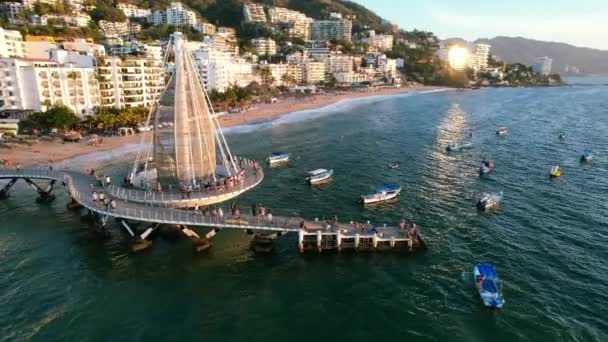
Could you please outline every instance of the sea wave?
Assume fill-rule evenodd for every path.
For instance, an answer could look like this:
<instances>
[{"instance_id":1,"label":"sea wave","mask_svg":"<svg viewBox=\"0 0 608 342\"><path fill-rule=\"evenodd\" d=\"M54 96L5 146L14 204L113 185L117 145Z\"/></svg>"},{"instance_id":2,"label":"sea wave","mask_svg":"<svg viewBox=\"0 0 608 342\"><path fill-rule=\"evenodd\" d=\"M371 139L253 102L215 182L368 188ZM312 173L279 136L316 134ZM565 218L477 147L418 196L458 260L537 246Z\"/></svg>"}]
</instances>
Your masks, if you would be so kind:
<instances>
[{"instance_id":1,"label":"sea wave","mask_svg":"<svg viewBox=\"0 0 608 342\"><path fill-rule=\"evenodd\" d=\"M341 100L334 103L319 107L291 112L267 121L253 123L249 124L223 128L224 134L238 134L249 133L261 129L267 129L281 125L289 124L316 119L326 116L338 113L348 113L348 110L358 107L358 106L371 104L392 98L401 98L449 91L449 88L440 88L434 89L383 95L377 95L355 98Z\"/></svg>"}]
</instances>

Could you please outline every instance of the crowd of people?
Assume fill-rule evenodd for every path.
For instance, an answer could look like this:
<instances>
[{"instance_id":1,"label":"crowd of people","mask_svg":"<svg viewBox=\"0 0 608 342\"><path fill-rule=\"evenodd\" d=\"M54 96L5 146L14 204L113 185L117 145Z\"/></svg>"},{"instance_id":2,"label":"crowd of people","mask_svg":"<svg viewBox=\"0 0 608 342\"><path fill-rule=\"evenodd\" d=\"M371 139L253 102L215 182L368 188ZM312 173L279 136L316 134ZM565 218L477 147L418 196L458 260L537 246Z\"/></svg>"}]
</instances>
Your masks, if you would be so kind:
<instances>
[{"instance_id":1,"label":"crowd of people","mask_svg":"<svg viewBox=\"0 0 608 342\"><path fill-rule=\"evenodd\" d=\"M103 192L98 192L94 189L92 193L92 198L93 202L105 207L107 211L112 211L110 210L116 209L117 205L115 199L108 196Z\"/></svg>"}]
</instances>

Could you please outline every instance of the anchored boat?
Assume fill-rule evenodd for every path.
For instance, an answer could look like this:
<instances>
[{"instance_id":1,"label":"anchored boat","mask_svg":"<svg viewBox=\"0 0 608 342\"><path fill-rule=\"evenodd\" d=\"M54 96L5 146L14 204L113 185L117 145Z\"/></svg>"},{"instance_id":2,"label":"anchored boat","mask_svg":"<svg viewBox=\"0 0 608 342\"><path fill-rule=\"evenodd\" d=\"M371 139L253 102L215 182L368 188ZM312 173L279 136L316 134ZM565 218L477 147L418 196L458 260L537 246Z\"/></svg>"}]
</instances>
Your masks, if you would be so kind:
<instances>
[{"instance_id":1,"label":"anchored boat","mask_svg":"<svg viewBox=\"0 0 608 342\"><path fill-rule=\"evenodd\" d=\"M485 306L491 308L502 308L505 302L502 292L499 286L500 281L497 273L493 265L489 264L475 264L473 273L478 292Z\"/></svg>"},{"instance_id":2,"label":"anchored boat","mask_svg":"<svg viewBox=\"0 0 608 342\"><path fill-rule=\"evenodd\" d=\"M592 161L593 157L592 154L592 150L590 149L584 149L582 153L581 158L580 157L581 162L588 162Z\"/></svg>"},{"instance_id":3,"label":"anchored boat","mask_svg":"<svg viewBox=\"0 0 608 342\"><path fill-rule=\"evenodd\" d=\"M307 181L311 184L317 184L326 182L331 180L331 179L333 175L333 169L328 170L324 169L315 169L317 170L309 171L308 174Z\"/></svg>"},{"instance_id":4,"label":"anchored boat","mask_svg":"<svg viewBox=\"0 0 608 342\"><path fill-rule=\"evenodd\" d=\"M488 210L493 209L498 207L503 197L503 192L501 191L498 193L491 194L489 193L483 193L481 198L477 201L476 205L478 209L483 210Z\"/></svg>"},{"instance_id":5,"label":"anchored boat","mask_svg":"<svg viewBox=\"0 0 608 342\"><path fill-rule=\"evenodd\" d=\"M556 178L561 176L561 168L558 166L556 165L552 167L550 171L550 177L552 178Z\"/></svg>"},{"instance_id":6,"label":"anchored boat","mask_svg":"<svg viewBox=\"0 0 608 342\"><path fill-rule=\"evenodd\" d=\"M479 170L480 175L486 175L494 171L495 166L492 160L483 160Z\"/></svg>"},{"instance_id":7,"label":"anchored boat","mask_svg":"<svg viewBox=\"0 0 608 342\"><path fill-rule=\"evenodd\" d=\"M496 133L498 135L507 135L509 132L507 128L506 127L502 127L498 129L497 128Z\"/></svg>"},{"instance_id":8,"label":"anchored boat","mask_svg":"<svg viewBox=\"0 0 608 342\"><path fill-rule=\"evenodd\" d=\"M289 161L289 154L284 152L273 152L267 159L268 164L272 166L278 164L285 163Z\"/></svg>"},{"instance_id":9,"label":"anchored boat","mask_svg":"<svg viewBox=\"0 0 608 342\"><path fill-rule=\"evenodd\" d=\"M465 149L472 148L472 144L470 143L461 143L463 144L457 143L451 143L447 146L446 150L449 152L453 152Z\"/></svg>"},{"instance_id":10,"label":"anchored boat","mask_svg":"<svg viewBox=\"0 0 608 342\"><path fill-rule=\"evenodd\" d=\"M402 189L400 186L394 185L382 185L377 187L376 188L376 193L372 194L364 195L361 196L361 202L364 204L373 204L390 201L391 200L397 198Z\"/></svg>"}]
</instances>

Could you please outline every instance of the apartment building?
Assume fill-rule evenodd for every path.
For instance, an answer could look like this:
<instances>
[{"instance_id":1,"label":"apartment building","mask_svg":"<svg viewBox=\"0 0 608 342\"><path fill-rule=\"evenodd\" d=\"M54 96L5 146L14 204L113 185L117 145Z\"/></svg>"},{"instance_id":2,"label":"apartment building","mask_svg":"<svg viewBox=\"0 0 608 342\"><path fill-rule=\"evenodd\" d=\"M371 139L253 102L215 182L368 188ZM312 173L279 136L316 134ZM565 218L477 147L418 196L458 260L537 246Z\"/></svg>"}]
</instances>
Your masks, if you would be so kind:
<instances>
[{"instance_id":1,"label":"apartment building","mask_svg":"<svg viewBox=\"0 0 608 342\"><path fill-rule=\"evenodd\" d=\"M394 43L394 36L392 35L376 34L375 30L368 30L368 37L362 38L361 41L368 44L370 46L377 47L378 51L382 52L392 50Z\"/></svg>"},{"instance_id":2,"label":"apartment building","mask_svg":"<svg viewBox=\"0 0 608 342\"><path fill-rule=\"evenodd\" d=\"M163 10L157 10L150 14L147 18L147 22L157 26L162 24L166 24L176 26L189 26L193 27L197 22L196 13L183 6L182 2L171 2L170 5Z\"/></svg>"},{"instance_id":3,"label":"apartment building","mask_svg":"<svg viewBox=\"0 0 608 342\"><path fill-rule=\"evenodd\" d=\"M265 23L267 20L264 10L263 5L253 3L243 4L243 12L245 21L250 22L256 22Z\"/></svg>"},{"instance_id":4,"label":"apartment building","mask_svg":"<svg viewBox=\"0 0 608 342\"><path fill-rule=\"evenodd\" d=\"M259 77L254 74L255 65L228 52L216 50L206 46L194 53L194 59L199 73L206 89L223 92L231 86L235 85L240 87L244 87L255 81L259 81Z\"/></svg>"},{"instance_id":5,"label":"apartment building","mask_svg":"<svg viewBox=\"0 0 608 342\"><path fill-rule=\"evenodd\" d=\"M151 11L148 9L143 9L136 6L132 4L123 3L119 3L116 7L120 10L122 10L125 15L129 18L133 17L140 18L144 18L150 15Z\"/></svg>"},{"instance_id":6,"label":"apartment building","mask_svg":"<svg viewBox=\"0 0 608 342\"><path fill-rule=\"evenodd\" d=\"M308 84L314 84L319 83L325 80L325 64L322 62L311 61L307 61L304 65L304 70L303 74L304 78L304 82Z\"/></svg>"},{"instance_id":7,"label":"apartment building","mask_svg":"<svg viewBox=\"0 0 608 342\"><path fill-rule=\"evenodd\" d=\"M327 20L314 20L311 25L311 39L314 41L330 41L335 40L352 41L352 21L348 19L344 19L337 17L333 17Z\"/></svg>"},{"instance_id":8,"label":"apartment building","mask_svg":"<svg viewBox=\"0 0 608 342\"><path fill-rule=\"evenodd\" d=\"M255 39L252 39L251 42L252 43L256 50L256 54L260 56L265 55L275 55L277 52L277 48L276 43L273 39L269 38L259 38Z\"/></svg>"},{"instance_id":9,"label":"apartment building","mask_svg":"<svg viewBox=\"0 0 608 342\"><path fill-rule=\"evenodd\" d=\"M105 37L116 37L123 36L131 34L135 34L141 31L141 26L140 24L128 21L122 22L112 22L104 20L99 20L98 25L103 32Z\"/></svg>"},{"instance_id":10,"label":"apartment building","mask_svg":"<svg viewBox=\"0 0 608 342\"><path fill-rule=\"evenodd\" d=\"M4 58L13 57L21 58L25 57L25 44L21 35L19 31L11 30L6 30L0 27L0 58Z\"/></svg>"},{"instance_id":11,"label":"apartment building","mask_svg":"<svg viewBox=\"0 0 608 342\"><path fill-rule=\"evenodd\" d=\"M490 54L491 45L485 44L475 44L475 48L473 50L469 55L469 67L476 71L485 71L488 66L488 62Z\"/></svg>"},{"instance_id":12,"label":"apartment building","mask_svg":"<svg viewBox=\"0 0 608 342\"><path fill-rule=\"evenodd\" d=\"M271 75L274 80L273 85L278 85L289 86L297 84L301 84L304 80L303 73L303 65L287 64L261 64L260 68L265 68L270 70ZM287 75L290 81L284 81L284 75Z\"/></svg>"},{"instance_id":13,"label":"apartment building","mask_svg":"<svg viewBox=\"0 0 608 342\"><path fill-rule=\"evenodd\" d=\"M118 57L108 57L100 61L97 70L100 82L99 87L101 106L108 107L124 108L137 107L148 107L154 104L160 97L165 86L165 75L162 63L162 60L156 60L144 57L129 57L122 59Z\"/></svg>"},{"instance_id":14,"label":"apartment building","mask_svg":"<svg viewBox=\"0 0 608 342\"><path fill-rule=\"evenodd\" d=\"M193 27L193 29L206 35L212 35L216 34L217 30L216 26L212 24L204 22L200 22L195 23Z\"/></svg>"},{"instance_id":15,"label":"apartment building","mask_svg":"<svg viewBox=\"0 0 608 342\"><path fill-rule=\"evenodd\" d=\"M298 37L306 41L310 39L310 27L313 20L302 13L284 8L278 7L271 7L269 10L270 22L274 24L285 24L288 35L292 37Z\"/></svg>"},{"instance_id":16,"label":"apartment building","mask_svg":"<svg viewBox=\"0 0 608 342\"><path fill-rule=\"evenodd\" d=\"M92 112L94 108L100 104L99 91L99 86L95 73L94 67L71 64L62 64L48 60L0 59L0 109L41 110L44 104L67 106L80 116Z\"/></svg>"}]
</instances>

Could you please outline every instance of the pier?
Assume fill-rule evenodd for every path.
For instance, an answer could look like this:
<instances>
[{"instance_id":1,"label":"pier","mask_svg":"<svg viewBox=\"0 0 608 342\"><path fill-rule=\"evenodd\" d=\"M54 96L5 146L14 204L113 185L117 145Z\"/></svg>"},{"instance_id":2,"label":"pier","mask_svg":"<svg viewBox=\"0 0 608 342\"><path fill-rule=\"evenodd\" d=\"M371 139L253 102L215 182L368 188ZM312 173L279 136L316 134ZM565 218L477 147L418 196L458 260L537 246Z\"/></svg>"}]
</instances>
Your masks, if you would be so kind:
<instances>
[{"instance_id":1,"label":"pier","mask_svg":"<svg viewBox=\"0 0 608 342\"><path fill-rule=\"evenodd\" d=\"M185 235L196 241L197 250L207 249L209 241L220 229L233 229L242 230L254 235L254 242L259 241L261 245L269 244L278 236L285 233L298 233L298 248L300 252L347 251L378 251L407 249L411 251L426 248L424 241L419 235L411 239L397 227L384 225L375 226L368 222L356 229L352 222L344 223L307 220L300 217L273 216L271 220L265 217L241 213L235 216L228 212L224 215L206 216L199 211L179 209L170 203L162 207L154 195L138 198L142 191L125 189L114 186L104 187L98 179L80 172L68 170L32 169L11 169L1 168L0 179L9 181L0 191L0 195L8 198L11 187L21 178L38 192L42 201L51 201L56 198L52 193L54 184L61 183L73 200L67 207L81 207L87 209L95 218L95 223L104 230L109 218L115 218L137 242L133 249L144 249L152 243L146 239L161 225L169 225L179 227ZM108 193L116 202L116 209L93 200L92 191ZM130 226L129 222L148 222L151 226L138 236ZM196 227L213 229L202 237L192 229ZM43 188L34 181L50 181L49 187ZM178 203L182 200L181 196L173 199Z\"/></svg>"}]
</instances>

